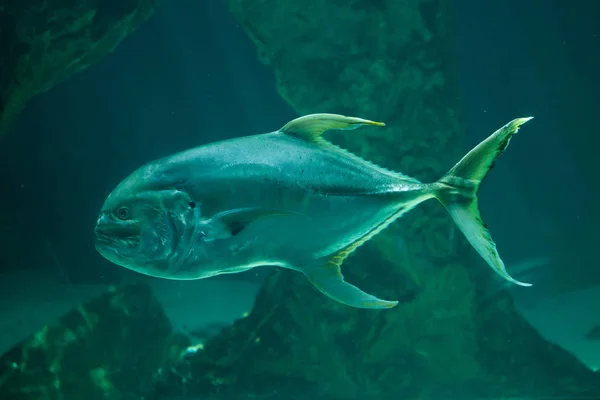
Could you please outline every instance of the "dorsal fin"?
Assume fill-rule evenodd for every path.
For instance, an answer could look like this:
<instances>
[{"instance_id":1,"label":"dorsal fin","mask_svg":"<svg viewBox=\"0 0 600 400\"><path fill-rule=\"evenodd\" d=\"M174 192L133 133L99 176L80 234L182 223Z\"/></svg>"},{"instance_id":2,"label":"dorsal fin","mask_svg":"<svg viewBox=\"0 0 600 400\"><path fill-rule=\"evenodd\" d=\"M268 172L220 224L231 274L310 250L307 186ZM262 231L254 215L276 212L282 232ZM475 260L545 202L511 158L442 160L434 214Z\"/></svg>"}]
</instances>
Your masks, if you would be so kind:
<instances>
[{"instance_id":1,"label":"dorsal fin","mask_svg":"<svg viewBox=\"0 0 600 400\"><path fill-rule=\"evenodd\" d=\"M311 114L297 118L289 122L279 130L282 133L301 138L308 141L317 142L324 132L331 129L346 130L355 129L363 125L382 126L386 125L382 122L377 122L355 117L351 117L335 114L318 113L320 114Z\"/></svg>"},{"instance_id":2,"label":"dorsal fin","mask_svg":"<svg viewBox=\"0 0 600 400\"><path fill-rule=\"evenodd\" d=\"M346 130L352 130L364 125L379 126L385 126L385 123L373 121L355 117L349 117L341 115L320 113L321 114L312 114L297 118L289 122L279 130L279 132L302 139L326 148L339 154L352 159L360 163L366 164L376 169L385 174L392 175L404 180L413 183L420 183L417 179L388 169L380 166L336 145L321 137L324 132L331 129Z\"/></svg>"}]
</instances>

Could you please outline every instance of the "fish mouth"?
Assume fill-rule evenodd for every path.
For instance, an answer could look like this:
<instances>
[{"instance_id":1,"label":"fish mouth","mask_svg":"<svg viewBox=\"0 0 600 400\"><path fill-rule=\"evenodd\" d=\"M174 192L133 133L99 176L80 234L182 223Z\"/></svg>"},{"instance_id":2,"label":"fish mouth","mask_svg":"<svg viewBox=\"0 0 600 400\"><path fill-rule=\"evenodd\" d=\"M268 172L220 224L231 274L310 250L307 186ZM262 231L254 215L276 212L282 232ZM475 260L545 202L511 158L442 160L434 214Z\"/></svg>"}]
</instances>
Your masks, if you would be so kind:
<instances>
[{"instance_id":1,"label":"fish mouth","mask_svg":"<svg viewBox=\"0 0 600 400\"><path fill-rule=\"evenodd\" d=\"M139 233L137 229L124 229L121 227L115 227L111 228L107 226L104 227L96 226L94 230L96 241L96 247L101 246L111 246L120 245L130 247L138 246L140 242Z\"/></svg>"},{"instance_id":2,"label":"fish mouth","mask_svg":"<svg viewBox=\"0 0 600 400\"><path fill-rule=\"evenodd\" d=\"M113 238L110 237L103 234L96 233L96 243L100 245L109 245L114 243L115 242Z\"/></svg>"},{"instance_id":3,"label":"fish mouth","mask_svg":"<svg viewBox=\"0 0 600 400\"><path fill-rule=\"evenodd\" d=\"M123 245L129 247L135 247L139 245L140 241L138 236L117 237L100 234L96 234L96 242L97 246L99 245L106 246Z\"/></svg>"}]
</instances>

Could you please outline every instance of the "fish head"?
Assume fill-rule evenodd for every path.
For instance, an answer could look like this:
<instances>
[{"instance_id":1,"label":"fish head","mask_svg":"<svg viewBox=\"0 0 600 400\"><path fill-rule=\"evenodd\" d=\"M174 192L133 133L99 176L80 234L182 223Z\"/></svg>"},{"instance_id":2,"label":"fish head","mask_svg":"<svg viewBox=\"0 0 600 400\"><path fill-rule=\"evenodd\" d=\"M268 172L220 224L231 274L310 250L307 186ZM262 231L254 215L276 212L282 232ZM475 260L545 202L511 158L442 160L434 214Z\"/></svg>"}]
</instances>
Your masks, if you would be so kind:
<instances>
[{"instance_id":1,"label":"fish head","mask_svg":"<svg viewBox=\"0 0 600 400\"><path fill-rule=\"evenodd\" d=\"M169 262L177 252L181 239L185 234L186 229L193 229L194 213L194 203L185 192L172 189L164 189L128 184L126 180L108 196L100 212L95 227L95 247L102 256L118 265L148 275L165 277L169 266Z\"/></svg>"}]
</instances>

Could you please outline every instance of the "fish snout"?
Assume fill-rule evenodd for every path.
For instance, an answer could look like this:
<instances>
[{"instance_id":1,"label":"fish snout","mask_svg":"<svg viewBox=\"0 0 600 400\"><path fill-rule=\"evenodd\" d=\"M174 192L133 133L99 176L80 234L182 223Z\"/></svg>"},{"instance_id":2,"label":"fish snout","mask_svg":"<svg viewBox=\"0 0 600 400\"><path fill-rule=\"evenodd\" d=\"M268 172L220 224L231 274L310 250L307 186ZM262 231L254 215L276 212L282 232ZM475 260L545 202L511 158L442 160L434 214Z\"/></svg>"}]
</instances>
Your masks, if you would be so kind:
<instances>
[{"instance_id":1,"label":"fish snout","mask_svg":"<svg viewBox=\"0 0 600 400\"><path fill-rule=\"evenodd\" d=\"M134 226L130 226L127 224L123 224L113 220L109 217L103 214L97 221L94 229L94 233L97 238L113 238L126 237L135 235L137 231Z\"/></svg>"},{"instance_id":2,"label":"fish snout","mask_svg":"<svg viewBox=\"0 0 600 400\"><path fill-rule=\"evenodd\" d=\"M97 237L106 236L110 236L115 233L114 222L111 222L106 215L101 215L96 222L94 229L94 233Z\"/></svg>"}]
</instances>

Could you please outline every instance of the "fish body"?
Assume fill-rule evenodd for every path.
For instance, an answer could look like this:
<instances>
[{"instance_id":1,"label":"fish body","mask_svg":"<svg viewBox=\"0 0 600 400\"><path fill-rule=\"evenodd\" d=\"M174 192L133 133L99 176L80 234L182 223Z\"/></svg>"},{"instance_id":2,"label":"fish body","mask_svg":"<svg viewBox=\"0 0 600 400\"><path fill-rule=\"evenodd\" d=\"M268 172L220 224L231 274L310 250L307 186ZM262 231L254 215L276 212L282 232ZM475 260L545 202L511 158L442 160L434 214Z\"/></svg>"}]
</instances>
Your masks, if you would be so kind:
<instances>
[{"instance_id":1,"label":"fish body","mask_svg":"<svg viewBox=\"0 0 600 400\"><path fill-rule=\"evenodd\" d=\"M448 209L460 228L476 249L499 274L516 283L506 272L493 243L479 216L476 194L479 184L525 119L514 120L496 132L468 154L443 178L433 183L423 183L414 178L379 167L326 141L321 135L328 129L353 129L362 125L384 125L368 120L331 114L313 114L291 121L278 131L212 143L162 158L141 167L120 183L106 199L96 225L96 248L107 260L144 274L170 279L200 279L220 274L241 272L257 266L272 265L301 271L324 294L343 303L360 308L390 308L397 302L381 300L344 281L340 268L345 257L406 212L427 199L438 198Z\"/></svg>"}]
</instances>

